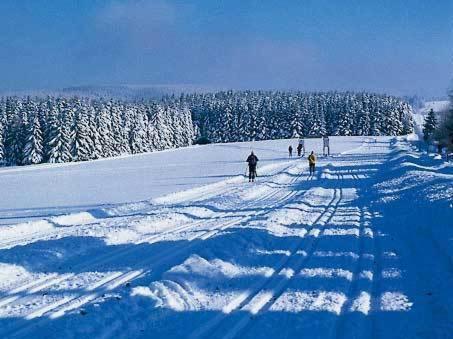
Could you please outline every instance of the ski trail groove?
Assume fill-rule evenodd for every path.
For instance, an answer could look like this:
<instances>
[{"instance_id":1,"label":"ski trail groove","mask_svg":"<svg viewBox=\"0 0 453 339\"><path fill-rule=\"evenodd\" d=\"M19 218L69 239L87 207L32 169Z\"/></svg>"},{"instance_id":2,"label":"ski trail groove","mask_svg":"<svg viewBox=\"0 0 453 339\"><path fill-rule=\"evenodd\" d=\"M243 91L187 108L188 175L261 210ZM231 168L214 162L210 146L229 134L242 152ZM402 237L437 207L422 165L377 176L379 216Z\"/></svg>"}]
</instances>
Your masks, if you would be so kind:
<instances>
[{"instance_id":1,"label":"ski trail groove","mask_svg":"<svg viewBox=\"0 0 453 339\"><path fill-rule=\"evenodd\" d=\"M42 308L34 311L26 317L24 321L18 323L6 331L10 334L18 335L22 333L25 333L38 324L61 315L67 311L75 309L92 300L99 296L100 292L91 294L89 297L82 297L78 295L74 297L66 297ZM248 214L247 216L236 218L231 221L215 226L199 235L189 240L189 244L176 249L173 246L163 253L159 253L158 258L154 256L139 263L145 265L157 262L161 265L194 246L194 243L191 244L192 240L201 239L205 240L226 229L227 228L254 217L257 215ZM55 278L57 280L46 281L42 284L37 286L32 289L33 292L37 292L47 287L65 280L71 278L73 274L67 276ZM131 274L127 272L114 279L120 281L112 289L119 287L120 285L137 277L139 275L132 275L130 278L122 276ZM37 317L41 317L38 322L26 324L26 321ZM256 201L252 201L244 206L243 209L252 207L256 205ZM289 192L283 200L289 199L297 193L295 192ZM277 192L271 192L261 200L271 198ZM289 182L296 182L298 178L303 174L301 173ZM50 312L49 319L42 317ZM279 203L278 202L268 206L266 206L271 208ZM62 310L57 310L58 307L62 307ZM108 260L112 260L111 254ZM19 298L12 300L16 302ZM106 276L102 279L108 279ZM116 254L115 259L119 256ZM168 231L167 234L173 231Z\"/></svg>"},{"instance_id":2,"label":"ski trail groove","mask_svg":"<svg viewBox=\"0 0 453 339\"><path fill-rule=\"evenodd\" d=\"M256 315L259 313L266 312L272 305L283 293L294 276L309 262L319 243L320 235L310 237L311 240L306 248L306 255L304 256L294 257L295 252L288 258L295 260L294 267L295 274L288 278L287 278L279 271L274 280L268 279L266 286L264 286L253 296L248 304L243 305L240 309L246 311L248 307L252 310L252 314ZM333 198L328 207L311 229L313 229L317 226L322 226L323 227L329 223L333 216L342 198L341 188L337 194L337 189L335 189ZM247 326L249 326L252 319L247 312L244 312L235 324L222 338L229 339L239 337L243 332L247 330ZM254 298L258 296L263 290L270 291L265 297L264 300L258 300L258 308L254 308L251 304ZM327 217L326 220L320 223L321 219Z\"/></svg>"},{"instance_id":3,"label":"ski trail groove","mask_svg":"<svg viewBox=\"0 0 453 339\"><path fill-rule=\"evenodd\" d=\"M167 235L189 230L197 227L206 223L206 220L198 220L200 221L190 222L187 224L164 231L158 234L155 234L145 237L134 243L136 245L144 243L156 242L162 240L164 240ZM95 257L90 261L84 261L77 265L73 266L73 269L84 270L88 267L96 265L101 265L107 262L111 262L112 258L116 258L122 256L130 254L133 249L121 249L112 254L107 254ZM18 291L7 294L9 300L12 294L23 291L28 287L28 283L25 283L23 287L16 288L12 291ZM234 213L228 212L221 212L220 215L217 215L217 219L230 217L234 217ZM47 280L52 279L54 275L39 280L40 283L45 283L47 288ZM244 207L243 210L257 203L256 201L252 201ZM4 303L6 298L2 298L0 301L0 306ZM31 285L37 285L37 282L33 281L32 280ZM55 283L59 282L59 276L53 279L58 279ZM291 165L286 167L287 168L293 167L294 164ZM265 195L261 200L268 198ZM44 239L48 239L47 235ZM197 238L195 236L192 240ZM35 292L40 290L38 288ZM268 195L271 196L272 192Z\"/></svg>"},{"instance_id":4,"label":"ski trail groove","mask_svg":"<svg viewBox=\"0 0 453 339\"><path fill-rule=\"evenodd\" d=\"M285 282L283 288L286 284L288 279L282 277L280 273L285 267L290 260L301 260L294 257L301 256L296 254L297 250L302 244L304 239L294 244L290 251L291 255L280 260L277 265L273 267L275 273L262 281L258 282L248 290L252 292L245 292L233 301L224 309L224 313L221 313L206 324L191 334L190 338L210 337L212 333L216 331L220 327L222 322L226 319L231 312L240 310L247 306L253 299L269 285L271 285L275 280L284 279L280 281ZM307 230L307 235L320 224L321 220L325 217L327 213L334 214L331 210L333 205L337 207L342 197L337 198L337 189L335 189L333 197L324 210L320 215ZM244 316L229 333L234 332L233 334L236 335L242 327L246 325L245 321L249 319L249 316ZM318 237L310 237L309 251L311 254L314 250ZM307 260L308 254L307 257L302 257L302 261L301 266ZM333 216L331 215L326 219L329 220ZM260 309L268 303L266 302ZM278 281L277 285L282 283ZM229 337L227 333L226 337ZM333 208L334 211L336 207Z\"/></svg>"},{"instance_id":5,"label":"ski trail groove","mask_svg":"<svg viewBox=\"0 0 453 339\"><path fill-rule=\"evenodd\" d=\"M354 303L359 296L359 292L364 292L361 285L366 283L361 279L360 274L368 267L364 264L365 258L364 259L365 254L369 254L373 251L366 245L370 243L368 239L367 240L364 233L365 223L369 220L368 215L368 210L364 205L360 209L360 226L358 244L358 258L355 264L355 267L353 271L353 278L349 285L346 293L347 299L342 305L340 313L336 319L334 326L332 328L332 334L328 337L335 338L350 338L352 329L350 329L351 325L347 323L349 319L350 312L358 312L357 310L353 310ZM354 326L353 332L356 333L362 329L363 325L360 321L360 323L354 322ZM370 285L370 282L365 284Z\"/></svg>"}]
</instances>

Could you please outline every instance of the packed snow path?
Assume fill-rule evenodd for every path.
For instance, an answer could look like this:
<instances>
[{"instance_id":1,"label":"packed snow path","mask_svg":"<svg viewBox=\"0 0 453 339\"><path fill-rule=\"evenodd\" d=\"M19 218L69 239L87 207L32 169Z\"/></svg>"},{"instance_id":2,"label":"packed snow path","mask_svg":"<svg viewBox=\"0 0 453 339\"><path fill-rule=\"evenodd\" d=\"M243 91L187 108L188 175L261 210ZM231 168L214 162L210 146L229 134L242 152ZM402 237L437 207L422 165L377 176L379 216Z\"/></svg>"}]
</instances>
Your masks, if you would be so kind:
<instances>
[{"instance_id":1,"label":"packed snow path","mask_svg":"<svg viewBox=\"0 0 453 339\"><path fill-rule=\"evenodd\" d=\"M0 337L69 338L91 337L156 338L290 338L297 337L320 338L447 338L452 336L453 300L451 289L453 285L452 236L453 171L451 167L418 152L407 142L389 138L363 139L348 151L326 158L320 157L316 175L309 177L305 159L283 160L261 167L257 183L250 184L239 177L142 202L122 204L17 224L1 226L0 242Z\"/></svg>"}]
</instances>

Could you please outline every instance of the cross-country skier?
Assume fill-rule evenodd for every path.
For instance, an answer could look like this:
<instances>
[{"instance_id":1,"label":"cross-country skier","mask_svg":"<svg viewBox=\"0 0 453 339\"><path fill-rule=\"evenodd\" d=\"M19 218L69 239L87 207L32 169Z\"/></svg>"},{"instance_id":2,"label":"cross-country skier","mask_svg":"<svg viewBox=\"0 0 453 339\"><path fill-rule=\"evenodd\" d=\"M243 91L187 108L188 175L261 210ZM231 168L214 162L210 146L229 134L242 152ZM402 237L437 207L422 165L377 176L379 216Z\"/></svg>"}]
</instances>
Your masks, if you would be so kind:
<instances>
[{"instance_id":1,"label":"cross-country skier","mask_svg":"<svg viewBox=\"0 0 453 339\"><path fill-rule=\"evenodd\" d=\"M248 161L249 173L249 182L255 182L256 172L257 163L259 160L252 150L252 152L248 157L246 161L247 163Z\"/></svg>"},{"instance_id":2,"label":"cross-country skier","mask_svg":"<svg viewBox=\"0 0 453 339\"><path fill-rule=\"evenodd\" d=\"M301 156L302 148L302 144L299 143L297 147L297 152L299 158Z\"/></svg>"},{"instance_id":3,"label":"cross-country skier","mask_svg":"<svg viewBox=\"0 0 453 339\"><path fill-rule=\"evenodd\" d=\"M313 150L309 156L308 155L309 167L310 175L313 175L315 171L316 157L314 153L314 151Z\"/></svg>"},{"instance_id":4,"label":"cross-country skier","mask_svg":"<svg viewBox=\"0 0 453 339\"><path fill-rule=\"evenodd\" d=\"M292 157L292 153L293 149L291 145L288 147L289 157L291 158Z\"/></svg>"}]
</instances>

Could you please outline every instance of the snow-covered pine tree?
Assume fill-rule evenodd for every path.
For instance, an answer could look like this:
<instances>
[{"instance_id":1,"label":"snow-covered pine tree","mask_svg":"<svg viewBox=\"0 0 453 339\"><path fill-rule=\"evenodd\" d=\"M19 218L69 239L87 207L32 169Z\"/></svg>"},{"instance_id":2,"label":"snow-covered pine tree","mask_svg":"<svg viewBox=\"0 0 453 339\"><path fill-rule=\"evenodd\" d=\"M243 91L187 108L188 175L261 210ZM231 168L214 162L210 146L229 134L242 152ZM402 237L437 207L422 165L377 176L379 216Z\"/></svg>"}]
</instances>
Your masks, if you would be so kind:
<instances>
[{"instance_id":1,"label":"snow-covered pine tree","mask_svg":"<svg viewBox=\"0 0 453 339\"><path fill-rule=\"evenodd\" d=\"M122 103L110 101L109 107L110 109L111 124L112 150L112 155L117 155L126 154L128 151L128 147L125 146L129 143L127 139L123 139L125 135L121 132L124 127L121 117L121 111L125 109Z\"/></svg>"},{"instance_id":2,"label":"snow-covered pine tree","mask_svg":"<svg viewBox=\"0 0 453 339\"><path fill-rule=\"evenodd\" d=\"M66 104L65 100L59 99L53 107L49 117L48 132L48 140L47 161L51 163L62 163L71 161L71 145L70 140L71 126L65 126L68 122L68 117L64 117Z\"/></svg>"},{"instance_id":3,"label":"snow-covered pine tree","mask_svg":"<svg viewBox=\"0 0 453 339\"><path fill-rule=\"evenodd\" d=\"M79 107L75 113L73 128L73 132L74 140L72 144L71 151L72 161L86 161L92 159L94 151L94 143L90 136L91 135L91 131L89 123L89 116L87 108L84 103L80 103Z\"/></svg>"},{"instance_id":4,"label":"snow-covered pine tree","mask_svg":"<svg viewBox=\"0 0 453 339\"><path fill-rule=\"evenodd\" d=\"M115 153L112 146L113 142L110 117L109 110L110 112L110 103L100 102L96 104L97 111L95 117L97 132L97 136L100 144L99 157L109 157L114 155Z\"/></svg>"},{"instance_id":5,"label":"snow-covered pine tree","mask_svg":"<svg viewBox=\"0 0 453 339\"><path fill-rule=\"evenodd\" d=\"M304 135L304 125L308 123L310 123L306 121L302 122L306 115L301 113L299 106L300 105L295 104L294 103L290 109L289 115L290 137L293 138L298 138Z\"/></svg>"},{"instance_id":6,"label":"snow-covered pine tree","mask_svg":"<svg viewBox=\"0 0 453 339\"><path fill-rule=\"evenodd\" d=\"M357 135L369 135L371 134L370 130L371 130L370 114L369 109L369 99L367 94L365 92L361 94L359 110L357 113L357 122L354 126L354 134Z\"/></svg>"},{"instance_id":7,"label":"snow-covered pine tree","mask_svg":"<svg viewBox=\"0 0 453 339\"><path fill-rule=\"evenodd\" d=\"M6 102L2 97L0 100L0 166L4 165L6 161L5 144L5 139L6 119Z\"/></svg>"},{"instance_id":8,"label":"snow-covered pine tree","mask_svg":"<svg viewBox=\"0 0 453 339\"><path fill-rule=\"evenodd\" d=\"M412 133L414 125L412 110L411 106L407 103L400 103L401 110L400 119L402 123L403 127L401 133L401 134L406 135Z\"/></svg>"},{"instance_id":9,"label":"snow-covered pine tree","mask_svg":"<svg viewBox=\"0 0 453 339\"><path fill-rule=\"evenodd\" d=\"M6 161L5 145L4 141L5 121L6 120L2 114L0 114L0 166L4 165Z\"/></svg>"},{"instance_id":10,"label":"snow-covered pine tree","mask_svg":"<svg viewBox=\"0 0 453 339\"><path fill-rule=\"evenodd\" d=\"M352 123L353 119L351 113L350 106L349 108L348 103L344 103L339 115L338 119L338 135L342 135L347 136L352 135Z\"/></svg>"},{"instance_id":11,"label":"snow-covered pine tree","mask_svg":"<svg viewBox=\"0 0 453 339\"><path fill-rule=\"evenodd\" d=\"M186 107L181 107L175 112L177 115L177 119L179 131L178 133L179 137L179 143L175 146L180 147L187 146L191 145L195 138L195 134L194 125L192 121L191 114L190 110Z\"/></svg>"},{"instance_id":12,"label":"snow-covered pine tree","mask_svg":"<svg viewBox=\"0 0 453 339\"><path fill-rule=\"evenodd\" d=\"M423 127L423 137L425 141L431 141L435 131L437 127L437 119L435 113L433 109L431 109L425 119Z\"/></svg>"},{"instance_id":13,"label":"snow-covered pine tree","mask_svg":"<svg viewBox=\"0 0 453 339\"><path fill-rule=\"evenodd\" d=\"M25 165L38 164L42 162L44 158L43 137L43 133L41 127L39 119L38 111L35 111L33 115L30 116L30 121L28 125L26 139L23 152L23 159L22 163Z\"/></svg>"},{"instance_id":14,"label":"snow-covered pine tree","mask_svg":"<svg viewBox=\"0 0 453 339\"><path fill-rule=\"evenodd\" d=\"M93 159L98 159L104 157L103 152L103 147L100 139L100 134L98 128L97 119L97 115L98 115L95 107L93 106L89 106L88 109L88 121L90 132L90 138L92 141L92 153L90 158Z\"/></svg>"},{"instance_id":15,"label":"snow-covered pine tree","mask_svg":"<svg viewBox=\"0 0 453 339\"><path fill-rule=\"evenodd\" d=\"M146 131L144 119L145 116L142 114L135 114L133 122L131 128L130 134L130 138L129 142L131 151L135 154L138 153L142 153L148 150L147 144Z\"/></svg>"},{"instance_id":16,"label":"snow-covered pine tree","mask_svg":"<svg viewBox=\"0 0 453 339\"><path fill-rule=\"evenodd\" d=\"M23 148L25 140L25 137L24 137L27 126L27 114L23 105L22 101L18 100L11 105L13 106L6 109L12 109L12 114L7 111L7 115L11 114L9 118L8 125L6 132L6 143L5 147L6 151L6 160L9 165L21 165L23 158Z\"/></svg>"},{"instance_id":17,"label":"snow-covered pine tree","mask_svg":"<svg viewBox=\"0 0 453 339\"><path fill-rule=\"evenodd\" d=\"M171 125L172 118L169 116L169 112L167 106L159 105L158 104L154 122L156 123L155 128L159 135L159 142L158 149L161 150L173 147L171 140L172 140L173 132Z\"/></svg>"},{"instance_id":18,"label":"snow-covered pine tree","mask_svg":"<svg viewBox=\"0 0 453 339\"><path fill-rule=\"evenodd\" d=\"M147 138L151 144L151 150L160 150L163 148L162 145L161 135L159 130L161 123L161 119L159 107L157 104L152 104L149 110L149 122L147 132Z\"/></svg>"}]
</instances>

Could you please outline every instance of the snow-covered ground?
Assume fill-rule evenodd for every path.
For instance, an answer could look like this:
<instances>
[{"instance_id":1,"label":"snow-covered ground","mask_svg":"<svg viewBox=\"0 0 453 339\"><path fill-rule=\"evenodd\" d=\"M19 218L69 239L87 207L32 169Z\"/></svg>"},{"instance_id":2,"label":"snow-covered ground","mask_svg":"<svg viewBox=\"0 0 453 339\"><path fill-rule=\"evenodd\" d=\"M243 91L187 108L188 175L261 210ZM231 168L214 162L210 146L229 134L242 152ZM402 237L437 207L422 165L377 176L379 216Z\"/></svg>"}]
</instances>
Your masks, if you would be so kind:
<instances>
[{"instance_id":1,"label":"snow-covered ground","mask_svg":"<svg viewBox=\"0 0 453 339\"><path fill-rule=\"evenodd\" d=\"M18 221L77 211L83 211L113 204L144 200L210 183L232 178L245 173L246 167L245 159L253 148L260 158L260 167L269 164L284 164L287 160L287 148L291 142L295 148L297 141L277 140L252 143L215 144L203 146L196 146L159 152L79 163L69 163L58 165L45 164L25 167L0 167L0 182L4 199L0 199L0 223L9 223L14 220ZM333 152L341 152L359 142L360 138L353 138L347 143L341 143L333 147ZM323 152L319 141L306 140L307 151ZM336 145L336 138L332 136L332 143Z\"/></svg>"},{"instance_id":2,"label":"snow-covered ground","mask_svg":"<svg viewBox=\"0 0 453 339\"><path fill-rule=\"evenodd\" d=\"M2 197L0 207L0 337L49 338L296 338L450 338L453 332L453 224L453 167L421 153L403 138L338 137L331 139L333 156L325 158L320 156L316 176L308 177L306 159L286 159L287 140L203 146L136 156L60 166L48 165L0 170ZM252 146L261 159L258 182L250 185L244 178L244 159ZM309 140L307 149L320 153L321 140Z\"/></svg>"}]
</instances>

